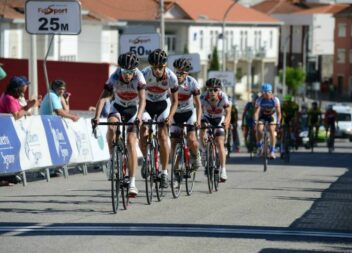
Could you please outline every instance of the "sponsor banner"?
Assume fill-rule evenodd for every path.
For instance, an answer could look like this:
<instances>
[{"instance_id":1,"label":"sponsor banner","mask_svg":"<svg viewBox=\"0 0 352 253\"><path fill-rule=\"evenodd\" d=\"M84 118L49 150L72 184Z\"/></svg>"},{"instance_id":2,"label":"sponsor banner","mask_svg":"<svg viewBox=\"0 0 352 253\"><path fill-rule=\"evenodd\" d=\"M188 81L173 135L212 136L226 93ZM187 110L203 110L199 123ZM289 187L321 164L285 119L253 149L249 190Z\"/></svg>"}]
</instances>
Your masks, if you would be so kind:
<instances>
[{"instance_id":1,"label":"sponsor banner","mask_svg":"<svg viewBox=\"0 0 352 253\"><path fill-rule=\"evenodd\" d=\"M42 121L40 116L33 116L21 119L14 122L16 132L21 144L20 154L20 158L21 170L35 169L37 168L48 167L52 165L52 163L48 145L46 138L45 132Z\"/></svg>"},{"instance_id":2,"label":"sponsor banner","mask_svg":"<svg viewBox=\"0 0 352 253\"><path fill-rule=\"evenodd\" d=\"M17 136L14 126L13 117L5 115L0 117L0 170L0 174L16 173L21 171L20 164L19 154L21 145L20 141Z\"/></svg>"},{"instance_id":3,"label":"sponsor banner","mask_svg":"<svg viewBox=\"0 0 352 253\"><path fill-rule=\"evenodd\" d=\"M63 121L67 134L69 140L72 148L72 154L71 158L69 162L70 164L79 163L91 162L92 158L91 146L90 144L91 124L86 120L81 118L79 121L75 122L67 119L63 119Z\"/></svg>"},{"instance_id":4,"label":"sponsor banner","mask_svg":"<svg viewBox=\"0 0 352 253\"><path fill-rule=\"evenodd\" d=\"M52 162L53 165L56 166L68 164L72 155L72 150L63 122L61 118L57 116L49 116L41 116L48 144Z\"/></svg>"},{"instance_id":5,"label":"sponsor banner","mask_svg":"<svg viewBox=\"0 0 352 253\"><path fill-rule=\"evenodd\" d=\"M160 48L160 38L159 34L154 33L156 34L122 34L120 37L120 53L132 52L136 54L139 58L147 58L150 53L154 50L158 48Z\"/></svg>"},{"instance_id":6,"label":"sponsor banner","mask_svg":"<svg viewBox=\"0 0 352 253\"><path fill-rule=\"evenodd\" d=\"M224 72L220 71L210 71L208 74L208 78L216 78L221 80L223 86L226 87L231 87L235 86L236 82L234 72L228 71Z\"/></svg>"},{"instance_id":7,"label":"sponsor banner","mask_svg":"<svg viewBox=\"0 0 352 253\"><path fill-rule=\"evenodd\" d=\"M90 119L84 119L86 120L87 128L89 133L92 156L91 162L98 162L108 160L110 157L109 152L108 145L106 140L107 126L101 126L101 125L96 128L96 137L92 134L91 127ZM100 122L106 122L106 119L100 119Z\"/></svg>"}]
</instances>

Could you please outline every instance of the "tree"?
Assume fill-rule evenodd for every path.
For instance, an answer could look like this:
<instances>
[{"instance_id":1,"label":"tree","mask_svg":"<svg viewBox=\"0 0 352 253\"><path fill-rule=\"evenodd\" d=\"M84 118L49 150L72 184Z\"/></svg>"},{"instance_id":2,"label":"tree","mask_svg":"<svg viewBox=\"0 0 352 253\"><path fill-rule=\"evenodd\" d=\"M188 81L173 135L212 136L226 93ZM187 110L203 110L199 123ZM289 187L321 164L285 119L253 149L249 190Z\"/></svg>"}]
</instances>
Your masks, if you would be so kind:
<instances>
[{"instance_id":1,"label":"tree","mask_svg":"<svg viewBox=\"0 0 352 253\"><path fill-rule=\"evenodd\" d=\"M304 82L306 78L306 75L304 71L301 67L287 67L286 70L286 84L288 89L288 93L293 94L291 95L296 95L298 88L303 85ZM280 73L280 77L281 83L283 80L283 72L281 69Z\"/></svg>"},{"instance_id":2,"label":"tree","mask_svg":"<svg viewBox=\"0 0 352 253\"><path fill-rule=\"evenodd\" d=\"M214 47L213 50L212 54L211 59L209 70L219 71L220 70L220 66L218 56L218 52L217 47Z\"/></svg>"}]
</instances>

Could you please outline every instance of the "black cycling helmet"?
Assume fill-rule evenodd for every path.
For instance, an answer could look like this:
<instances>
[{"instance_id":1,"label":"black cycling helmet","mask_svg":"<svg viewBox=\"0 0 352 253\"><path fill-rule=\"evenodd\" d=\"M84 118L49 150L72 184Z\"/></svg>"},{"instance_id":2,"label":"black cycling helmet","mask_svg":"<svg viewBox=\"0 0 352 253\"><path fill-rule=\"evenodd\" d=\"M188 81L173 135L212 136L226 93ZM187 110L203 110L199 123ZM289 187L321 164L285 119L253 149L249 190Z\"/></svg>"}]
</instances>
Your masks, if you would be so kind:
<instances>
[{"instance_id":1,"label":"black cycling helmet","mask_svg":"<svg viewBox=\"0 0 352 253\"><path fill-rule=\"evenodd\" d=\"M66 85L65 81L61 80L54 80L51 84L52 91L53 90L55 90L62 87L66 87Z\"/></svg>"},{"instance_id":2,"label":"black cycling helmet","mask_svg":"<svg viewBox=\"0 0 352 253\"><path fill-rule=\"evenodd\" d=\"M222 84L220 79L215 78L211 78L207 80L206 83L206 87L209 88L222 88Z\"/></svg>"},{"instance_id":3,"label":"black cycling helmet","mask_svg":"<svg viewBox=\"0 0 352 253\"><path fill-rule=\"evenodd\" d=\"M148 61L150 65L162 65L166 64L167 60L167 56L166 52L160 49L156 49L150 53L148 57Z\"/></svg>"},{"instance_id":4,"label":"black cycling helmet","mask_svg":"<svg viewBox=\"0 0 352 253\"><path fill-rule=\"evenodd\" d=\"M139 59L134 53L130 52L122 54L118 57L118 64L121 68L129 70L135 69L139 64Z\"/></svg>"},{"instance_id":5,"label":"black cycling helmet","mask_svg":"<svg viewBox=\"0 0 352 253\"><path fill-rule=\"evenodd\" d=\"M192 70L192 66L190 60L189 60L185 58L180 58L176 60L173 63L174 68L178 69L185 72L190 72L188 71Z\"/></svg>"}]
</instances>

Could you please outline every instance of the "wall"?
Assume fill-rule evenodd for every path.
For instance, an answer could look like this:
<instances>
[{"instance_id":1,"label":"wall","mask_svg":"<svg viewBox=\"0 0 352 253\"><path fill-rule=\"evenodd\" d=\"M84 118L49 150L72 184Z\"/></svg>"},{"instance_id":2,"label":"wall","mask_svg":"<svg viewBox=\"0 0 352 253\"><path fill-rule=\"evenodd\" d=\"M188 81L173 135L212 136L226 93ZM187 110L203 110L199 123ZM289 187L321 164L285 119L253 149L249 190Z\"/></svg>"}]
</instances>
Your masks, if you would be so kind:
<instances>
[{"instance_id":1,"label":"wall","mask_svg":"<svg viewBox=\"0 0 352 253\"><path fill-rule=\"evenodd\" d=\"M66 62L49 61L47 66L49 78L49 80L60 79L65 80L68 86L67 90L73 94L70 100L70 105L72 110L88 110L89 106L95 106L104 85L109 76L109 64L101 63L100 64L94 63ZM4 68L7 73L6 79L0 81L0 92L2 93L11 76L16 75L24 75L28 77L28 60L24 59L16 59L0 58L0 62L4 64ZM46 87L43 70L43 61L39 60L38 63L38 94L45 95L46 93Z\"/></svg>"}]
</instances>

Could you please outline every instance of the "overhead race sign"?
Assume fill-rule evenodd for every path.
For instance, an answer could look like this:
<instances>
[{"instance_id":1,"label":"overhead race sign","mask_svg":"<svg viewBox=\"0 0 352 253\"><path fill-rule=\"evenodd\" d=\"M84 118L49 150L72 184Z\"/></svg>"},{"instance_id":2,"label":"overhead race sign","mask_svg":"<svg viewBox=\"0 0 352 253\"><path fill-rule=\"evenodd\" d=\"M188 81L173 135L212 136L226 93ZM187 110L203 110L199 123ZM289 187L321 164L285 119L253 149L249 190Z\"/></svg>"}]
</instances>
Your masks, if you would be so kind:
<instances>
[{"instance_id":1,"label":"overhead race sign","mask_svg":"<svg viewBox=\"0 0 352 253\"><path fill-rule=\"evenodd\" d=\"M208 75L208 78L215 78L220 79L224 87L231 87L235 86L235 77L234 72L226 71L228 72L214 71L210 71Z\"/></svg>"},{"instance_id":2,"label":"overhead race sign","mask_svg":"<svg viewBox=\"0 0 352 253\"><path fill-rule=\"evenodd\" d=\"M26 29L28 33L33 34L50 34L73 35L78 35L81 31L81 7L79 1L71 0L70 1L66 0L59 1L27 0L25 7L25 17Z\"/></svg>"},{"instance_id":3,"label":"overhead race sign","mask_svg":"<svg viewBox=\"0 0 352 253\"><path fill-rule=\"evenodd\" d=\"M160 38L159 34L122 34L120 37L120 54L122 53L131 52L135 53L139 58L147 58L150 53L154 50L158 48L160 48Z\"/></svg>"},{"instance_id":4,"label":"overhead race sign","mask_svg":"<svg viewBox=\"0 0 352 253\"><path fill-rule=\"evenodd\" d=\"M181 58L185 58L190 60L192 65L192 71L191 69L190 73L196 73L201 71L200 59L200 55L198 53L194 53L195 54L172 55L169 55L168 58L168 67L174 70L173 67L173 62L178 59Z\"/></svg>"}]
</instances>

